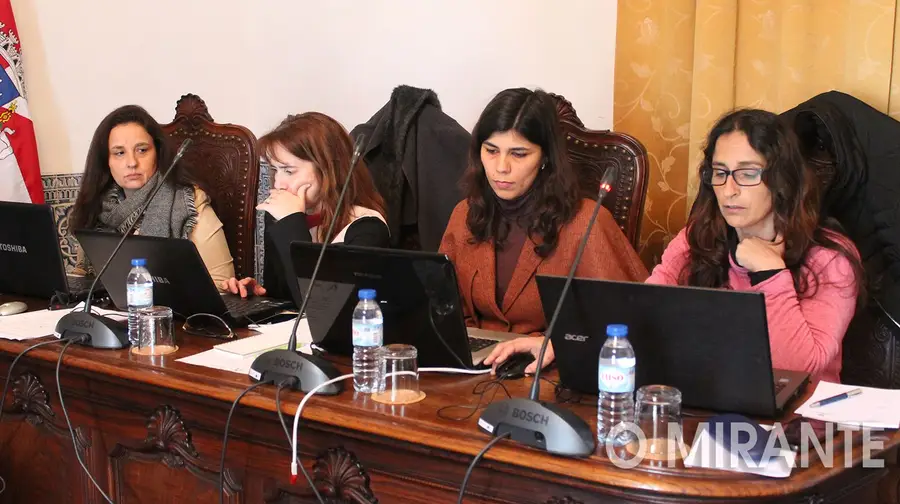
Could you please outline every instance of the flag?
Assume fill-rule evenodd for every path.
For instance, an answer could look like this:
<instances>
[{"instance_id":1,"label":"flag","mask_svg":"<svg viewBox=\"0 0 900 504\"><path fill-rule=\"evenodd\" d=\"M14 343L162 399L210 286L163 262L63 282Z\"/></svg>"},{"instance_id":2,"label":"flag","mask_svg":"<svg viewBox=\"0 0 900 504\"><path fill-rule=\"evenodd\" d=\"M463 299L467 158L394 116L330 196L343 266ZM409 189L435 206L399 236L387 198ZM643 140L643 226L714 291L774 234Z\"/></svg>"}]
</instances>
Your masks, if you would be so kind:
<instances>
[{"instance_id":1,"label":"flag","mask_svg":"<svg viewBox=\"0 0 900 504\"><path fill-rule=\"evenodd\" d=\"M44 200L35 134L25 95L24 78L21 56L21 48L10 0L0 0L0 70L0 121L0 201L17 201L43 204Z\"/></svg>"}]
</instances>

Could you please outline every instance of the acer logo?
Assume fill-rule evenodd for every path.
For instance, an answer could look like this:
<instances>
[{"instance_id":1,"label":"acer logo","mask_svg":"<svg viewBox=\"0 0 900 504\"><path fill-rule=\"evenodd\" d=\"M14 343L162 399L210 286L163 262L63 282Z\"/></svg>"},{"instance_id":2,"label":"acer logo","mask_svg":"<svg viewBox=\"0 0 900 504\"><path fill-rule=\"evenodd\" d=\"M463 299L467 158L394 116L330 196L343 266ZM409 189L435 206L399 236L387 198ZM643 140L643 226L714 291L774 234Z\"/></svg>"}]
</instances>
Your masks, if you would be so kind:
<instances>
[{"instance_id":1,"label":"acer logo","mask_svg":"<svg viewBox=\"0 0 900 504\"><path fill-rule=\"evenodd\" d=\"M302 369L303 365L303 362L299 360L290 360L282 358L276 358L274 364L278 367L292 370L296 371Z\"/></svg>"},{"instance_id":2,"label":"acer logo","mask_svg":"<svg viewBox=\"0 0 900 504\"><path fill-rule=\"evenodd\" d=\"M576 334L565 334L564 339L567 341L582 342L582 343L587 341L588 340L588 336Z\"/></svg>"},{"instance_id":3,"label":"acer logo","mask_svg":"<svg viewBox=\"0 0 900 504\"><path fill-rule=\"evenodd\" d=\"M514 408L512 416L516 418L527 422L544 425L549 425L549 420L547 416L522 409Z\"/></svg>"},{"instance_id":4,"label":"acer logo","mask_svg":"<svg viewBox=\"0 0 900 504\"><path fill-rule=\"evenodd\" d=\"M26 254L27 250L25 246L19 245L14 244L0 243L0 251L9 252L13 252L17 253Z\"/></svg>"},{"instance_id":5,"label":"acer logo","mask_svg":"<svg viewBox=\"0 0 900 504\"><path fill-rule=\"evenodd\" d=\"M166 284L170 285L171 283L168 278L164 277L155 276L151 276L152 279L154 283L161 284Z\"/></svg>"},{"instance_id":6,"label":"acer logo","mask_svg":"<svg viewBox=\"0 0 900 504\"><path fill-rule=\"evenodd\" d=\"M72 322L74 326L89 329L93 328L94 324L93 320L75 320Z\"/></svg>"}]
</instances>

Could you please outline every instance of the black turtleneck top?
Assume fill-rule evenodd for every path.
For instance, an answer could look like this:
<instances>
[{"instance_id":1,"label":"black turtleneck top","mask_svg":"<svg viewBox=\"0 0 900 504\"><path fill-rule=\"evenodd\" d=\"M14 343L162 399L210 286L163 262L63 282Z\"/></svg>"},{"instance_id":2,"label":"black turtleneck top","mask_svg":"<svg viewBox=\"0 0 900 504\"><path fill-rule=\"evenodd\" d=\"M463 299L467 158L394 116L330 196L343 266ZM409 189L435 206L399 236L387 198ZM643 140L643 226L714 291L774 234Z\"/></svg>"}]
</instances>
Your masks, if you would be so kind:
<instances>
[{"instance_id":1,"label":"black turtleneck top","mask_svg":"<svg viewBox=\"0 0 900 504\"><path fill-rule=\"evenodd\" d=\"M527 239L527 230L528 224L526 219L530 212L534 197L533 186L522 195L512 200L507 200L494 196L500 210L501 222L501 229L508 225L508 231L504 240L495 243L496 266L496 300L498 307L503 308L502 304L503 298L517 266L519 257Z\"/></svg>"}]
</instances>

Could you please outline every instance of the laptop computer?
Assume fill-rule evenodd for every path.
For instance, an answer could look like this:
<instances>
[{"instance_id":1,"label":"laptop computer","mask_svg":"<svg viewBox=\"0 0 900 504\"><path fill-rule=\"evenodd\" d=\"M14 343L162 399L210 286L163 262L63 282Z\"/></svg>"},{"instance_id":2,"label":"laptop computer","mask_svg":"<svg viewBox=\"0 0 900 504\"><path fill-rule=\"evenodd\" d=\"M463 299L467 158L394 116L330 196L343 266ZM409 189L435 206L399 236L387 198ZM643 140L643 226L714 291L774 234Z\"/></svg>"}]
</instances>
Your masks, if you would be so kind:
<instances>
[{"instance_id":1,"label":"laptop computer","mask_svg":"<svg viewBox=\"0 0 900 504\"><path fill-rule=\"evenodd\" d=\"M0 202L0 255L0 292L5 293L51 299L63 293L71 302L85 298L94 277L67 275L58 237L52 207L48 205L10 202Z\"/></svg>"},{"instance_id":2,"label":"laptop computer","mask_svg":"<svg viewBox=\"0 0 900 504\"><path fill-rule=\"evenodd\" d=\"M707 410L732 412L773 418L782 413L787 403L801 392L808 382L808 373L772 369L764 296L762 293L586 279L574 279L551 337L562 385L573 390L594 394L598 392L597 376L599 352L606 339L607 324L626 324L637 361L635 386L662 384L674 386L681 391L683 405ZM551 318L565 282L565 277L538 276L537 281L545 315Z\"/></svg>"},{"instance_id":3,"label":"laptop computer","mask_svg":"<svg viewBox=\"0 0 900 504\"><path fill-rule=\"evenodd\" d=\"M177 316L184 318L199 314L210 314L220 317L233 328L263 321L287 308L293 308L293 302L262 297L241 298L237 295L220 293L209 274L195 245L190 240L134 235L127 239L101 278L112 301L119 310L127 310L126 278L132 267L130 263L132 258L144 258L154 281L154 304L170 307ZM113 251L122 235L90 230L78 230L75 234L87 256L95 265L104 263Z\"/></svg>"},{"instance_id":4,"label":"laptop computer","mask_svg":"<svg viewBox=\"0 0 900 504\"><path fill-rule=\"evenodd\" d=\"M353 311L358 302L358 289L374 289L384 317L384 344L400 343L413 345L417 349L419 366L449 367L470 369L480 366L497 342L518 336L508 333L466 328L455 269L447 256L443 254L414 251L352 246L335 244L326 249L306 311L309 326L315 344L327 352L347 356L352 355L351 319ZM298 289L291 289L300 307L321 249L321 244L292 242L291 256Z\"/></svg>"}]
</instances>

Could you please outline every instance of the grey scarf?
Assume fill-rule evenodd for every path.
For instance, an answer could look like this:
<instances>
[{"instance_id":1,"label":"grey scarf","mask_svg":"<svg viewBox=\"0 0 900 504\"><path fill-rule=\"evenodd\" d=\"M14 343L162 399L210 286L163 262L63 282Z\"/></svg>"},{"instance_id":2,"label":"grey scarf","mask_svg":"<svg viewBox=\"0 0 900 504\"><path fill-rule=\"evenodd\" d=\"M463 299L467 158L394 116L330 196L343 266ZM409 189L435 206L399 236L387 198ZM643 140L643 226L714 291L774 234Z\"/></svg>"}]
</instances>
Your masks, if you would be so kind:
<instances>
[{"instance_id":1,"label":"grey scarf","mask_svg":"<svg viewBox=\"0 0 900 504\"><path fill-rule=\"evenodd\" d=\"M190 186L180 186L168 181L159 191L149 205L138 226L141 235L161 237L188 238L196 225L198 215L195 205L194 188ZM98 229L106 231L122 233L138 218L138 212L159 182L160 173L156 172L144 186L126 198L124 190L115 183L105 194L99 219Z\"/></svg>"}]
</instances>

